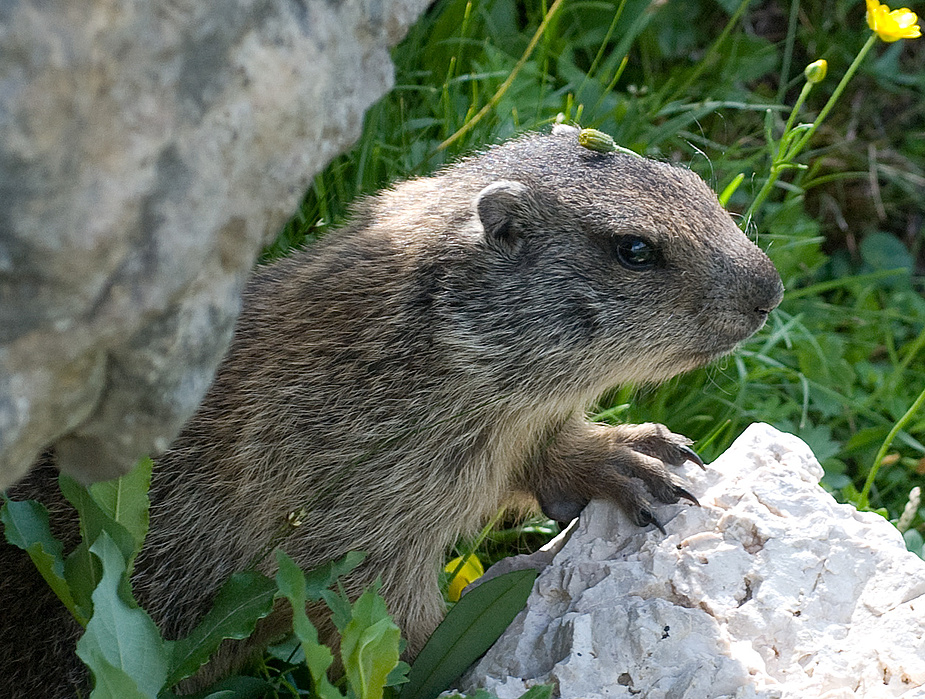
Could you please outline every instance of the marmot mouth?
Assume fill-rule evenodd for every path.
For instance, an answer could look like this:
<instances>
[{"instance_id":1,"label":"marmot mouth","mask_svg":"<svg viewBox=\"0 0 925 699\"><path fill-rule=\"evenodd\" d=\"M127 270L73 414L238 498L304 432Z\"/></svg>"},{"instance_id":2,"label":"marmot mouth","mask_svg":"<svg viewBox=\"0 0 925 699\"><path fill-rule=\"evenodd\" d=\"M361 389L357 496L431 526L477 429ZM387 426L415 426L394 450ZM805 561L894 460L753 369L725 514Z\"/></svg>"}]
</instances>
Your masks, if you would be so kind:
<instances>
[{"instance_id":1,"label":"marmot mouth","mask_svg":"<svg viewBox=\"0 0 925 699\"><path fill-rule=\"evenodd\" d=\"M690 369L703 367L709 365L717 360L734 353L741 343L752 335L750 334L743 337L735 338L722 338L716 337L710 338L710 342L699 348L687 348L691 351L683 358L691 365Z\"/></svg>"}]
</instances>

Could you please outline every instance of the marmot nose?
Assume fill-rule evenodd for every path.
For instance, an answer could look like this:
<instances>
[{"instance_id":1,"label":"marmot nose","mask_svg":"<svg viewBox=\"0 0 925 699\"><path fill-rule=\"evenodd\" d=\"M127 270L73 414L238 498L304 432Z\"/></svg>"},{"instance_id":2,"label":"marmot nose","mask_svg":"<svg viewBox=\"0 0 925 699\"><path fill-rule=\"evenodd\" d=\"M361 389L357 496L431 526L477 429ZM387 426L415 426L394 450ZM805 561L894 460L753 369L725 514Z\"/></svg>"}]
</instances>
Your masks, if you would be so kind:
<instances>
[{"instance_id":1,"label":"marmot nose","mask_svg":"<svg viewBox=\"0 0 925 699\"><path fill-rule=\"evenodd\" d=\"M720 277L716 278L713 288L722 290L714 299L719 303L714 330L725 344L735 344L752 335L764 325L770 312L779 305L783 297L784 288L779 274L768 256L756 246L749 242L747 246L740 247L732 258L733 263L723 268Z\"/></svg>"},{"instance_id":2,"label":"marmot nose","mask_svg":"<svg viewBox=\"0 0 925 699\"><path fill-rule=\"evenodd\" d=\"M760 314L767 315L780 304L783 298L784 288L782 281L775 274L776 279L772 280L768 279L766 283L761 284L762 287L756 295L756 300L755 311Z\"/></svg>"},{"instance_id":3,"label":"marmot nose","mask_svg":"<svg viewBox=\"0 0 925 699\"><path fill-rule=\"evenodd\" d=\"M778 272L769 259L762 253L762 263L755 274L751 291L750 304L757 314L767 315L782 302L784 291L784 287Z\"/></svg>"},{"instance_id":4,"label":"marmot nose","mask_svg":"<svg viewBox=\"0 0 925 699\"><path fill-rule=\"evenodd\" d=\"M771 311L779 305L783 299L784 287L777 270L762 251L759 258L753 268L749 271L748 280L741 290L740 307L743 313L752 317L754 323L752 333L763 325Z\"/></svg>"}]
</instances>

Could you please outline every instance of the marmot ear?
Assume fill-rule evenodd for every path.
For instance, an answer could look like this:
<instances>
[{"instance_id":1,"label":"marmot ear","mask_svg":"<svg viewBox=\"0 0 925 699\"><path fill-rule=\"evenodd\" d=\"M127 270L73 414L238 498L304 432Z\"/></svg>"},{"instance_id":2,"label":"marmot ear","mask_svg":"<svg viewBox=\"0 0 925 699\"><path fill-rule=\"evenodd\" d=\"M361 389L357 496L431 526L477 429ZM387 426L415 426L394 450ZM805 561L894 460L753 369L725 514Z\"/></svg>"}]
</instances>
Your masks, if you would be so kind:
<instances>
[{"instance_id":1,"label":"marmot ear","mask_svg":"<svg viewBox=\"0 0 925 699\"><path fill-rule=\"evenodd\" d=\"M501 180L485 187L474 200L474 207L484 231L485 239L489 244L505 252L511 252L517 247L519 240L519 219L528 207L529 191L525 185L515 181Z\"/></svg>"}]
</instances>

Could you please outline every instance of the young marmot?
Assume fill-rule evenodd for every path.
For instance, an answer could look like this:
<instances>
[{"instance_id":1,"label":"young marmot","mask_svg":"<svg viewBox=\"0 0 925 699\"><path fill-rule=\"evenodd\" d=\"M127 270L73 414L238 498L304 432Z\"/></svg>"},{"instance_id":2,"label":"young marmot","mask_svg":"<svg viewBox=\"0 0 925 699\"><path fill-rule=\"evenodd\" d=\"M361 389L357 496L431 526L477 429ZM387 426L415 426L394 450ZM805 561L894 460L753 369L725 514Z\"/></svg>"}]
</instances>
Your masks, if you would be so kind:
<instances>
[{"instance_id":1,"label":"young marmot","mask_svg":"<svg viewBox=\"0 0 925 699\"><path fill-rule=\"evenodd\" d=\"M302 567L311 568L354 549L367 552L366 561L350 580L354 591L380 575L390 609L415 654L444 613L437 577L447 547L514 498L532 495L549 517L569 521L594 497L611 498L639 525L658 525L652 503L693 499L665 468L696 457L685 439L656 424L609 426L587 422L584 411L605 390L625 382L657 382L712 361L758 330L782 297L782 281L768 258L739 230L703 181L687 170L625 154L595 152L579 145L577 129L558 126L551 135L527 135L462 161L431 177L410 180L358 204L350 224L292 257L258 269L248 286L232 345L201 408L154 470L150 535L136 563L133 589L169 638L185 633L199 620L220 583L271 547L289 513L299 511L304 522L279 543ZM0 555L0 670L6 689L23 696L73 696L67 683L87 682L72 649L79 630L18 550L5 545ZM12 494L18 498L56 489L41 468ZM272 555L260 565L272 573ZM269 622L264 638L279 629Z\"/></svg>"}]
</instances>

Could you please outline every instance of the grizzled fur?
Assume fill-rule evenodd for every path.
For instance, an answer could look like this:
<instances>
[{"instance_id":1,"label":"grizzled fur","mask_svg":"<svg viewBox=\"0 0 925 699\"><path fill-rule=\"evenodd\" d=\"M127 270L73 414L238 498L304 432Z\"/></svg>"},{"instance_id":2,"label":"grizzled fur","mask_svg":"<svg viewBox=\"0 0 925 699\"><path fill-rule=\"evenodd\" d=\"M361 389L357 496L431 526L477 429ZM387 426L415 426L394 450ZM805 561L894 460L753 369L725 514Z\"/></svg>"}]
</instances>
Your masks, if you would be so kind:
<instances>
[{"instance_id":1,"label":"grizzled fur","mask_svg":"<svg viewBox=\"0 0 925 699\"><path fill-rule=\"evenodd\" d=\"M624 382L658 382L726 354L760 327L782 296L781 280L767 257L741 233L702 180L684 169L623 154L593 152L579 146L575 129L558 127L551 135L528 135L463 161L432 177L407 181L361 203L349 224L306 251L257 270L247 289L233 344L201 408L154 470L150 535L135 567L134 590L169 638L190 630L223 580L260 556L285 531L280 545L307 569L354 549L369 555L351 584L354 590L382 575L384 595L414 654L444 614L436 577L447 547L511 500L531 495L554 519L569 520L594 496L614 499L641 525L656 523L653 503L692 499L666 469L694 456L685 439L658 425L606 426L587 422L583 412L604 390ZM78 630L17 549L0 551L0 670L6 690L21 696L68 697L67 682L85 682L71 649ZM16 498L55 489L41 468L13 493ZM238 643L206 675L214 675L239 662L254 646ZM286 529L287 513L302 510L302 526ZM286 621L272 620L261 629L264 642ZM272 555L260 565L272 573Z\"/></svg>"}]
</instances>

